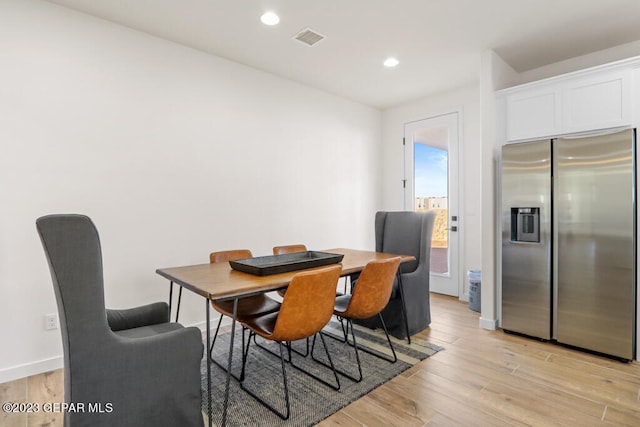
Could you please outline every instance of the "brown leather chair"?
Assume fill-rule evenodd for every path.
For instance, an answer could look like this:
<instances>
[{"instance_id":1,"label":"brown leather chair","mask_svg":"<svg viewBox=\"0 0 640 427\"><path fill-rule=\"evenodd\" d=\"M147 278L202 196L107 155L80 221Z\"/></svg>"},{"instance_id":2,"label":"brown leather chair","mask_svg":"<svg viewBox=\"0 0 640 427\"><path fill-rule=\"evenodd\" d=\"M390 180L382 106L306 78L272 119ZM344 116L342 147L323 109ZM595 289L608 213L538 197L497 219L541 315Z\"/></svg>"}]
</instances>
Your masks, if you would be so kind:
<instances>
[{"instance_id":1,"label":"brown leather chair","mask_svg":"<svg viewBox=\"0 0 640 427\"><path fill-rule=\"evenodd\" d=\"M250 329L249 340L243 358L243 366L240 383L242 388L249 394L283 419L288 419L290 412L290 407L283 345L286 345L291 365L296 367L293 363L290 342L315 336L330 320L334 310L335 294L335 288L341 272L341 265L335 265L325 268L297 273L291 281L279 311L243 320L243 325ZM255 341L255 334L267 340L278 342L282 367L286 406L286 412L282 413L244 386L245 371L252 335ZM306 374L338 390L340 385L337 373L333 370L337 386L332 385L312 374L302 370ZM333 366L324 338L320 335L329 363Z\"/></svg>"},{"instance_id":2,"label":"brown leather chair","mask_svg":"<svg viewBox=\"0 0 640 427\"><path fill-rule=\"evenodd\" d=\"M305 252L308 250L304 244L292 244L294 245L289 245L277 246L273 247L273 255L280 255L284 254L301 252ZM284 297L285 293L286 293L286 289L282 289L277 291L280 296Z\"/></svg>"},{"instance_id":3,"label":"brown leather chair","mask_svg":"<svg viewBox=\"0 0 640 427\"><path fill-rule=\"evenodd\" d=\"M242 322L251 318L278 311L280 308L280 303L276 301L264 294L251 296L238 299L237 310L237 320ZM213 252L210 255L210 263L218 263L252 257L251 251L243 248L238 250L232 250ZM219 301L221 300L212 300L211 303L213 308L221 314L209 351L212 352L222 320L222 314L229 317L233 317L233 300Z\"/></svg>"},{"instance_id":4,"label":"brown leather chair","mask_svg":"<svg viewBox=\"0 0 640 427\"><path fill-rule=\"evenodd\" d=\"M301 244L294 244L290 245L286 245L273 247L273 254L277 255L300 252L305 252L308 250L305 245ZM283 298L286 292L286 289L276 291ZM355 276L357 279L357 274L348 276L352 284ZM347 292L346 290L347 286L347 282L345 281L345 293ZM337 291L336 296L343 294ZM308 347L307 352L304 356L308 355Z\"/></svg>"},{"instance_id":5,"label":"brown leather chair","mask_svg":"<svg viewBox=\"0 0 640 427\"><path fill-rule=\"evenodd\" d=\"M303 244L294 244L290 245L286 245L278 246L273 247L273 254L276 255L301 252L307 252L307 247ZM309 355L309 338L306 341L306 349L304 353L294 350L297 353L305 357ZM278 295L284 298L287 289L282 289L277 291Z\"/></svg>"},{"instance_id":6,"label":"brown leather chair","mask_svg":"<svg viewBox=\"0 0 640 427\"><path fill-rule=\"evenodd\" d=\"M296 244L292 245L286 245L273 247L273 253L274 255L278 255L290 253L302 252L306 252L307 250L306 246L302 244Z\"/></svg>"},{"instance_id":7,"label":"brown leather chair","mask_svg":"<svg viewBox=\"0 0 640 427\"><path fill-rule=\"evenodd\" d=\"M336 369L340 373L356 382L361 382L363 378L358 349L393 363L397 362L397 357L389 336L385 323L380 313L386 306L390 298L394 281L400 262L400 257L394 257L383 260L370 261L362 271L355 285L352 293L336 297L334 309L334 314L346 322L346 329L344 329L344 341L353 346L355 351L359 374L358 378ZM358 346L353 326L352 319L363 319L378 315L392 353L391 358ZM353 342L349 343L348 338L349 327L350 328Z\"/></svg>"}]
</instances>

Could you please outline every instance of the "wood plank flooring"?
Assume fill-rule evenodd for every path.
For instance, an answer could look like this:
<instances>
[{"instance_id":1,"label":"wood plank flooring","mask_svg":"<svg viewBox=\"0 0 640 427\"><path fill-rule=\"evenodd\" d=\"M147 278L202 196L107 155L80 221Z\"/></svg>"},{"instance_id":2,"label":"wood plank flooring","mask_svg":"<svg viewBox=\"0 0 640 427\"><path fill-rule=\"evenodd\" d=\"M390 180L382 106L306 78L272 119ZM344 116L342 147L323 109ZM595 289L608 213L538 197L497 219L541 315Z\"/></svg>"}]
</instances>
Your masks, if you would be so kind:
<instances>
[{"instance_id":1,"label":"wood plank flooring","mask_svg":"<svg viewBox=\"0 0 640 427\"><path fill-rule=\"evenodd\" d=\"M432 323L429 329L417 335L444 347L442 351L422 362L320 423L321 427L344 426L634 426L640 426L640 364L634 362L628 364L555 345L496 331L489 331L478 328L478 315L455 298L432 294ZM63 372L59 370L0 385L0 402L63 402ZM0 414L0 426L63 426L59 414L5 414Z\"/></svg>"},{"instance_id":2,"label":"wood plank flooring","mask_svg":"<svg viewBox=\"0 0 640 427\"><path fill-rule=\"evenodd\" d=\"M432 323L429 329L417 335L445 347L442 351L415 366L322 422L320 426L593 426L640 426L640 364L634 362L628 364L556 345L497 331L489 331L478 328L478 315L455 298L432 294Z\"/></svg>"},{"instance_id":3,"label":"wood plank flooring","mask_svg":"<svg viewBox=\"0 0 640 427\"><path fill-rule=\"evenodd\" d=\"M0 426L5 427L22 427L29 426L54 427L63 426L63 419L62 414L53 412L43 412L42 407L43 403L64 402L63 390L64 386L63 370L59 370L53 371L6 383L0 384L0 403L10 402L17 403L37 403L41 410L36 413L12 413L0 412Z\"/></svg>"}]
</instances>

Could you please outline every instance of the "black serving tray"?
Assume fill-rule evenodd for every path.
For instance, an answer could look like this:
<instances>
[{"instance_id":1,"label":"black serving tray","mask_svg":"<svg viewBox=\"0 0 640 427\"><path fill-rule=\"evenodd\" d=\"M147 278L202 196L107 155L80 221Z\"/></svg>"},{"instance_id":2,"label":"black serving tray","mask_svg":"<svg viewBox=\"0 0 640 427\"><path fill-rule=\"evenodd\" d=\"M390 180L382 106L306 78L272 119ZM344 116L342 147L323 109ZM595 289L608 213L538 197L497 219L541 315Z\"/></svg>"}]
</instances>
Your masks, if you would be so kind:
<instances>
[{"instance_id":1,"label":"black serving tray","mask_svg":"<svg viewBox=\"0 0 640 427\"><path fill-rule=\"evenodd\" d=\"M307 251L276 255L256 257L229 261L230 266L236 270L256 275L263 276L298 270L339 263L345 255L332 253L315 251Z\"/></svg>"}]
</instances>

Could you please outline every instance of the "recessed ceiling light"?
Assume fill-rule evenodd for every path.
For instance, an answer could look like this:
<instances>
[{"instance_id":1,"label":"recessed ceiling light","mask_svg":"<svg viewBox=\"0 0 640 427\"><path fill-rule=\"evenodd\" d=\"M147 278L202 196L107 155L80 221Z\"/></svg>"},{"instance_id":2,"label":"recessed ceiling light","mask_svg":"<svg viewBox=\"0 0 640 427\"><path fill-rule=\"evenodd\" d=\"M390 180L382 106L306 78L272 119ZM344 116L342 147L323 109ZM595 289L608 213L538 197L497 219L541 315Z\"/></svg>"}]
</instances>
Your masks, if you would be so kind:
<instances>
[{"instance_id":1,"label":"recessed ceiling light","mask_svg":"<svg viewBox=\"0 0 640 427\"><path fill-rule=\"evenodd\" d=\"M278 24L280 20L279 16L277 15L273 12L266 12L260 18L262 23L269 26L273 26Z\"/></svg>"},{"instance_id":2,"label":"recessed ceiling light","mask_svg":"<svg viewBox=\"0 0 640 427\"><path fill-rule=\"evenodd\" d=\"M383 63L385 67L387 67L391 68L396 66L400 63L399 62L396 58L392 57L388 57Z\"/></svg>"}]
</instances>

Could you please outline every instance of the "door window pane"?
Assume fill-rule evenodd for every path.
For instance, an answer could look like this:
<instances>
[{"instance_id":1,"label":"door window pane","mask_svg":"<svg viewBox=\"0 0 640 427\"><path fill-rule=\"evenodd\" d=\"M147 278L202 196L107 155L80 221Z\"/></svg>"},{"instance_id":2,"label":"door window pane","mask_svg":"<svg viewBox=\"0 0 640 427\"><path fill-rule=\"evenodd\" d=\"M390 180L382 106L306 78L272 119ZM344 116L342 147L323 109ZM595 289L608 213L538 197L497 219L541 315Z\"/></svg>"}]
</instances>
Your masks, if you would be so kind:
<instances>
[{"instance_id":1,"label":"door window pane","mask_svg":"<svg viewBox=\"0 0 640 427\"><path fill-rule=\"evenodd\" d=\"M414 141L414 174L415 192L414 211L419 212L434 211L436 215L433 232L430 265L431 273L446 274L449 272L448 216L448 150L428 144L428 135L416 135L415 139L422 142ZM448 132L441 128L436 130L445 133L445 145L448 140Z\"/></svg>"}]
</instances>

